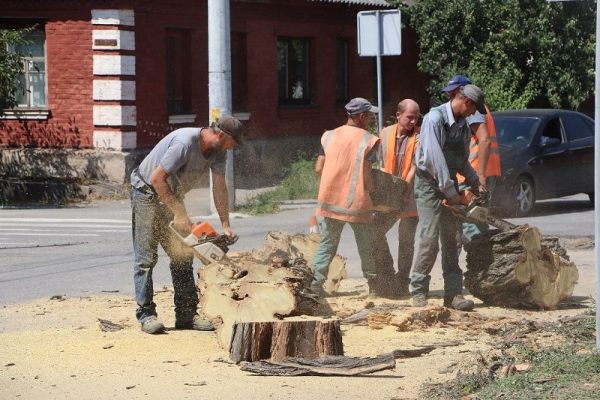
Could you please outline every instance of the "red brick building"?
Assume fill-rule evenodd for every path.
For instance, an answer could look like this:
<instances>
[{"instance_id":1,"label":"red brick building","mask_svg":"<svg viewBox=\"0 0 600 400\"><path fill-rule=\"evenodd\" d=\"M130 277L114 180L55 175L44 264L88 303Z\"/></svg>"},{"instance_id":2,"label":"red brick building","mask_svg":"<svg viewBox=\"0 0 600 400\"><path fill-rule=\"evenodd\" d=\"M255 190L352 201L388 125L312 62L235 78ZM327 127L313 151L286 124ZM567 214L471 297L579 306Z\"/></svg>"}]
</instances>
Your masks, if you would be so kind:
<instances>
[{"instance_id":1,"label":"red brick building","mask_svg":"<svg viewBox=\"0 0 600 400\"><path fill-rule=\"evenodd\" d=\"M3 0L0 4L0 28L17 28L37 25L24 51L31 56L24 65L29 91L21 96L18 109L7 111L0 121L0 147L6 149L41 148L68 150L78 158L94 158L94 165L108 180L124 179L131 164L170 131L181 126L201 126L208 123L208 65L207 0ZM383 0L230 0L233 113L243 121L247 129L248 145L235 160L254 168L238 168L240 176L260 171L277 175L278 166L301 150L314 153L323 130L338 126L345 121L344 105L349 98L360 96L377 102L375 57L357 56L356 17L358 11L387 8ZM414 31L404 28L402 35L402 56L383 57L383 84L384 120L393 117L397 100L407 97L415 98L425 109L428 105L427 80L416 68L418 52Z\"/></svg>"}]
</instances>

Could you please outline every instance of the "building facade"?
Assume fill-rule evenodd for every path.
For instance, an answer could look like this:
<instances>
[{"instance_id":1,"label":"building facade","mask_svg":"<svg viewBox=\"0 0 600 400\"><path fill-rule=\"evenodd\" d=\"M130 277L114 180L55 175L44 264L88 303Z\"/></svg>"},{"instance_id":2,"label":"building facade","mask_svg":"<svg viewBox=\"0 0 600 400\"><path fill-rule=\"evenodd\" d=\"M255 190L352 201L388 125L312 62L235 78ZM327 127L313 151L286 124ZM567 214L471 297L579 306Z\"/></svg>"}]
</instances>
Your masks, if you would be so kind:
<instances>
[{"instance_id":1,"label":"building facade","mask_svg":"<svg viewBox=\"0 0 600 400\"><path fill-rule=\"evenodd\" d=\"M19 95L19 108L6 110L0 121L0 146L7 150L28 148L69 150L102 159L107 154L125 160L113 171L102 162L95 162L109 180L126 179L127 171L136 160L171 130L186 126L205 126L209 122L207 0L197 0L5 0L0 3L0 29L36 27L26 35L29 42L19 49L25 55L23 80L29 89ZM281 166L299 151L314 155L321 133L345 122L344 105L350 98L360 96L377 101L375 57L359 57L357 53L357 12L364 10L389 8L384 1L280 0L231 0L232 113L242 120L246 128L248 143L236 158L237 176L246 177L257 174L277 176ZM428 102L426 77L417 71L418 48L415 33L406 27L402 33L402 56L383 57L383 97L384 121L393 118L398 99L413 97L425 108Z\"/></svg>"}]
</instances>

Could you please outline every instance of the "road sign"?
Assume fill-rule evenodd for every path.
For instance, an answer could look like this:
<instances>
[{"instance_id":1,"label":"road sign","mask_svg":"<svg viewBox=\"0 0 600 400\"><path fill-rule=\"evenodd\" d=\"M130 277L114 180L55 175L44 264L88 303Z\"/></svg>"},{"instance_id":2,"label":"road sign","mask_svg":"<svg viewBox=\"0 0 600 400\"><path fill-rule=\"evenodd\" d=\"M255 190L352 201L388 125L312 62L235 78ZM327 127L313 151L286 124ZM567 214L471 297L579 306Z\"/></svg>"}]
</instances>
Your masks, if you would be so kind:
<instances>
[{"instance_id":1,"label":"road sign","mask_svg":"<svg viewBox=\"0 0 600 400\"><path fill-rule=\"evenodd\" d=\"M401 15L400 10L376 10L374 11L365 11L359 12L357 16L358 44L358 52L360 56L376 56L380 55L384 56L401 55Z\"/></svg>"}]
</instances>

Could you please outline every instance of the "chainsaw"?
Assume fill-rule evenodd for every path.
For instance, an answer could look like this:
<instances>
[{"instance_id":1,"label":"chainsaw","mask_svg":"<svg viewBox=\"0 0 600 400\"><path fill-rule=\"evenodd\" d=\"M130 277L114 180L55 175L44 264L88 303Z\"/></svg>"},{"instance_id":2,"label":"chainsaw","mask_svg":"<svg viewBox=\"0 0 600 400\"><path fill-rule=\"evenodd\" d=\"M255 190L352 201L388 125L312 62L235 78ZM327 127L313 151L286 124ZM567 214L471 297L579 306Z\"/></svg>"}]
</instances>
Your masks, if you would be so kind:
<instances>
[{"instance_id":1,"label":"chainsaw","mask_svg":"<svg viewBox=\"0 0 600 400\"><path fill-rule=\"evenodd\" d=\"M229 246L233 244L237 241L237 237L231 238L226 235L219 235L208 222L202 222L193 225L191 233L185 237L181 235L174 225L174 221L170 221L169 227L185 245L193 249L195 255L205 266L213 262L222 260L229 249Z\"/></svg>"},{"instance_id":2,"label":"chainsaw","mask_svg":"<svg viewBox=\"0 0 600 400\"><path fill-rule=\"evenodd\" d=\"M511 230L517 227L517 225L496 217L491 214L488 207L482 205L487 203L489 194L486 192L478 196L467 190L460 191L460 205L453 206L448 204L446 200L443 201L444 206L448 208L452 214L464 222L477 223L483 223L491 225L503 231Z\"/></svg>"}]
</instances>

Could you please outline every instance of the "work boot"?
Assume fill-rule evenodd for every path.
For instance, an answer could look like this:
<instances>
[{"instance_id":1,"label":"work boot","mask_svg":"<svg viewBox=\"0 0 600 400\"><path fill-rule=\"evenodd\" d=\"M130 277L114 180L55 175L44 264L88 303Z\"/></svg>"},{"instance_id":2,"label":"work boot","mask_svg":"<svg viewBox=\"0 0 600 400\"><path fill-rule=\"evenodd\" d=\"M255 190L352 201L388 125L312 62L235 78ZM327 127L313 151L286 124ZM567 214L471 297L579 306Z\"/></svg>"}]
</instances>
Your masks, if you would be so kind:
<instances>
[{"instance_id":1,"label":"work boot","mask_svg":"<svg viewBox=\"0 0 600 400\"><path fill-rule=\"evenodd\" d=\"M150 334L159 334L164 332L165 328L164 324L157 319L156 316L151 316L144 319L144 320L141 324L141 328L143 332Z\"/></svg>"},{"instance_id":2,"label":"work boot","mask_svg":"<svg viewBox=\"0 0 600 400\"><path fill-rule=\"evenodd\" d=\"M421 293L417 293L412 296L412 306L415 307L426 307L428 304L427 297L425 294Z\"/></svg>"},{"instance_id":3,"label":"work boot","mask_svg":"<svg viewBox=\"0 0 600 400\"><path fill-rule=\"evenodd\" d=\"M469 311L473 310L474 306L474 302L470 300L464 298L463 295L459 294L450 299L451 298L444 298L444 306L447 307L462 311Z\"/></svg>"},{"instance_id":4,"label":"work boot","mask_svg":"<svg viewBox=\"0 0 600 400\"><path fill-rule=\"evenodd\" d=\"M175 325L175 329L182 330L187 330L208 331L212 331L215 329L211 322L207 319L203 319L200 315L196 314L191 321L176 321Z\"/></svg>"}]
</instances>

